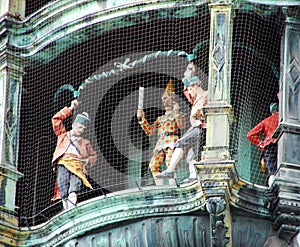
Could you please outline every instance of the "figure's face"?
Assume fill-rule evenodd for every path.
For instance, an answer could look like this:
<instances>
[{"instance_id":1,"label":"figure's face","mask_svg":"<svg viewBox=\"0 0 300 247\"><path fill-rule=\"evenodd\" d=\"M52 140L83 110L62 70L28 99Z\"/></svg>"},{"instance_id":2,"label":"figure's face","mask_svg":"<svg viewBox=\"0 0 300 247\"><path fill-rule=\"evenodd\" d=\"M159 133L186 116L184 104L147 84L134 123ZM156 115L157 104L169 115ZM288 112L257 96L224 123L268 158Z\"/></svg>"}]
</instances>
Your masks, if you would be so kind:
<instances>
[{"instance_id":1,"label":"figure's face","mask_svg":"<svg viewBox=\"0 0 300 247\"><path fill-rule=\"evenodd\" d=\"M196 85L193 85L188 87L188 92L192 98L195 98L197 96Z\"/></svg>"},{"instance_id":2,"label":"figure's face","mask_svg":"<svg viewBox=\"0 0 300 247\"><path fill-rule=\"evenodd\" d=\"M167 94L165 93L162 97L162 101L164 106L166 110L169 110L173 108L173 104L175 99L175 95L171 93L172 94Z\"/></svg>"},{"instance_id":3,"label":"figure's face","mask_svg":"<svg viewBox=\"0 0 300 247\"><path fill-rule=\"evenodd\" d=\"M87 127L79 123L73 123L72 128L72 133L76 136L81 136L84 132L86 128Z\"/></svg>"}]
</instances>

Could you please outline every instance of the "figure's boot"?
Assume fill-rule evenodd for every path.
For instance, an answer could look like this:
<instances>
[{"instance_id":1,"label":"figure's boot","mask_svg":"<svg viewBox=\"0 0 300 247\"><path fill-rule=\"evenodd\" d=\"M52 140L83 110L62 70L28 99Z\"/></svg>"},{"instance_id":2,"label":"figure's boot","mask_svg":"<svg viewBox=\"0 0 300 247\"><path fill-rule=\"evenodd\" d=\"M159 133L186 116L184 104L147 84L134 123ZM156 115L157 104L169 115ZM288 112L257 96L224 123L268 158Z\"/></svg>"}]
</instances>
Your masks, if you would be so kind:
<instances>
[{"instance_id":1,"label":"figure's boot","mask_svg":"<svg viewBox=\"0 0 300 247\"><path fill-rule=\"evenodd\" d=\"M67 200L68 206L68 208L72 208L76 207L77 201L77 194L75 192L71 192L68 197L68 202Z\"/></svg>"},{"instance_id":2,"label":"figure's boot","mask_svg":"<svg viewBox=\"0 0 300 247\"><path fill-rule=\"evenodd\" d=\"M268 179L268 184L269 188L270 188L274 181L275 177L275 175L270 175Z\"/></svg>"},{"instance_id":3,"label":"figure's boot","mask_svg":"<svg viewBox=\"0 0 300 247\"><path fill-rule=\"evenodd\" d=\"M156 177L159 173L160 175L160 173L156 171L152 171L153 178L155 183L155 185L159 186L164 185L164 180L163 179L159 179Z\"/></svg>"},{"instance_id":4,"label":"figure's boot","mask_svg":"<svg viewBox=\"0 0 300 247\"><path fill-rule=\"evenodd\" d=\"M194 168L195 158L196 156L194 151L193 148L190 148L187 155L186 160L188 164L189 168L189 177L185 179L181 182L181 184L193 182L193 181L197 180L197 177L195 167Z\"/></svg>"},{"instance_id":5,"label":"figure's boot","mask_svg":"<svg viewBox=\"0 0 300 247\"><path fill-rule=\"evenodd\" d=\"M59 190L58 185L58 181L57 179L55 183L54 194L50 202L51 203L55 202L57 200L61 199L60 191Z\"/></svg>"},{"instance_id":6,"label":"figure's boot","mask_svg":"<svg viewBox=\"0 0 300 247\"><path fill-rule=\"evenodd\" d=\"M190 183L196 181L197 179L196 171L194 166L195 160L191 160L193 161L189 161L189 177L185 179L181 182L181 184Z\"/></svg>"},{"instance_id":7,"label":"figure's boot","mask_svg":"<svg viewBox=\"0 0 300 247\"><path fill-rule=\"evenodd\" d=\"M68 209L68 204L67 199L62 199L63 208L64 210Z\"/></svg>"},{"instance_id":8,"label":"figure's boot","mask_svg":"<svg viewBox=\"0 0 300 247\"><path fill-rule=\"evenodd\" d=\"M189 179L191 180L195 180L197 179L196 170L194 164L195 164L195 160L193 160L189 162L189 173L190 171Z\"/></svg>"},{"instance_id":9,"label":"figure's boot","mask_svg":"<svg viewBox=\"0 0 300 247\"><path fill-rule=\"evenodd\" d=\"M169 180L169 185L177 185L177 180L176 182L177 174L178 173L174 172L174 177L170 179Z\"/></svg>"},{"instance_id":10,"label":"figure's boot","mask_svg":"<svg viewBox=\"0 0 300 247\"><path fill-rule=\"evenodd\" d=\"M172 156L170 163L170 164L166 170L156 176L156 177L160 179L161 178L174 178L174 172L176 167L183 155L183 149L179 148L176 148L173 153Z\"/></svg>"}]
</instances>

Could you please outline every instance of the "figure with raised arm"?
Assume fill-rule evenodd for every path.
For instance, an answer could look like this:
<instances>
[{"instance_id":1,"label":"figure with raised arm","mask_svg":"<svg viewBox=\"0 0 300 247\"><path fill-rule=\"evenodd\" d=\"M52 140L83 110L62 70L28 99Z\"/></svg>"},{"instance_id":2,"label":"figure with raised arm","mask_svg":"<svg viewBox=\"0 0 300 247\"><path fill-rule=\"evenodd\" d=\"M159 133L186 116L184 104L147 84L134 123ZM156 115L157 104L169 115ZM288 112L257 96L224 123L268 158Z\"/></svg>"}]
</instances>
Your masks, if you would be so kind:
<instances>
[{"instance_id":1,"label":"figure with raised arm","mask_svg":"<svg viewBox=\"0 0 300 247\"><path fill-rule=\"evenodd\" d=\"M190 102L193 102L190 118L191 128L176 142L174 147L175 149L171 159L170 164L166 170L157 176L157 178L174 178L174 171L182 157L183 157L184 151L187 148L191 145L197 145L200 140L205 136L206 125L203 112L203 108L208 102L208 95L207 91L203 89L203 82L196 76L194 76L194 64L189 64L185 73L185 77L181 80L184 84L185 88L187 88L186 95Z\"/></svg>"},{"instance_id":2,"label":"figure with raised arm","mask_svg":"<svg viewBox=\"0 0 300 247\"><path fill-rule=\"evenodd\" d=\"M52 123L54 132L57 137L57 145L53 155L52 165L54 170L57 172L57 183L64 209L75 207L77 203L77 195L81 188L82 184L91 189L93 189L86 176L88 166L93 166L97 159L97 155L88 139L83 138L83 134L87 127L90 121L88 114L85 112L78 114L73 122L71 131L67 131L63 122L72 115L74 110L79 104L78 100L73 100L70 106L62 109L52 117Z\"/></svg>"},{"instance_id":3,"label":"figure with raised arm","mask_svg":"<svg viewBox=\"0 0 300 247\"><path fill-rule=\"evenodd\" d=\"M272 115L266 118L259 123L247 133L247 137L250 142L263 152L263 162L266 167L268 178L268 184L270 187L274 179L274 175L277 169L277 139L272 137L278 125L278 104L273 102L270 106L270 112ZM261 139L260 135L264 135L264 139Z\"/></svg>"},{"instance_id":4,"label":"figure with raised arm","mask_svg":"<svg viewBox=\"0 0 300 247\"><path fill-rule=\"evenodd\" d=\"M184 115L179 112L179 106L177 102L175 102L175 97L174 84L171 79L168 84L162 97L162 101L165 109L165 114L157 118L155 122L151 124L146 120L144 111L140 109L137 111L137 115L138 119L140 119L139 123L144 132L149 136L157 132L158 136L158 140L154 149L152 157L149 164L149 168L153 176L156 185L163 185L163 179L157 179L157 175L161 173L164 161L168 167L173 153L173 149L176 142L179 139L180 129L184 128L185 124Z\"/></svg>"}]
</instances>

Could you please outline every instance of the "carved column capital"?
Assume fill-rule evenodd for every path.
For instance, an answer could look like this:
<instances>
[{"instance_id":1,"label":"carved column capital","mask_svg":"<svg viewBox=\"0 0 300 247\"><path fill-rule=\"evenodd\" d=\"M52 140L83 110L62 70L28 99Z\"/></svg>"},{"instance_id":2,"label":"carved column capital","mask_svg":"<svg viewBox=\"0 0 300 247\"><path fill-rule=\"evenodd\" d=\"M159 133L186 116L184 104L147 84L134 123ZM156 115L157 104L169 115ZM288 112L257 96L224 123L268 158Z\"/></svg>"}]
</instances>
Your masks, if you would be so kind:
<instances>
[{"instance_id":1,"label":"carved column capital","mask_svg":"<svg viewBox=\"0 0 300 247\"><path fill-rule=\"evenodd\" d=\"M18 157L20 109L22 86L22 79L24 74L23 67L23 60L9 44L9 33L3 25L0 31L4 31L0 39L0 43L3 44L0 48L0 136L1 140L0 145L0 194L2 195L0 198L0 204L6 212L10 212L14 214L15 207L16 185L18 179L22 176L17 169Z\"/></svg>"},{"instance_id":2,"label":"carved column capital","mask_svg":"<svg viewBox=\"0 0 300 247\"><path fill-rule=\"evenodd\" d=\"M211 224L212 240L212 246L217 247L222 247L227 246L227 245L230 241L230 237L228 237L228 229L229 229L226 225L226 219L230 218L230 214L228 209L227 211L227 206L225 200L221 197L211 197L206 200L206 208L210 215L211 221L210 219Z\"/></svg>"},{"instance_id":3,"label":"carved column capital","mask_svg":"<svg viewBox=\"0 0 300 247\"><path fill-rule=\"evenodd\" d=\"M226 208L226 203L224 199L220 197L211 197L206 200L206 208L209 213L213 216L218 216L223 213Z\"/></svg>"}]
</instances>

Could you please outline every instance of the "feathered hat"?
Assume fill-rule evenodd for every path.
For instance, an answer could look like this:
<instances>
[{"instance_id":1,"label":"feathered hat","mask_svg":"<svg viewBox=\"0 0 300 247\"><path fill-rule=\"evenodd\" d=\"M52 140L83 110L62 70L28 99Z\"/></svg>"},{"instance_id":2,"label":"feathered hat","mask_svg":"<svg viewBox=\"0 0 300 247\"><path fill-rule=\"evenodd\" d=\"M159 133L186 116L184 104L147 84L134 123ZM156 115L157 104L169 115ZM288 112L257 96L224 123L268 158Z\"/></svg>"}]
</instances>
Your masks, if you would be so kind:
<instances>
[{"instance_id":1,"label":"feathered hat","mask_svg":"<svg viewBox=\"0 0 300 247\"><path fill-rule=\"evenodd\" d=\"M90 121L88 113L84 112L80 113L82 114L77 114L76 119L75 117L74 123L79 123L85 126L86 128L87 126L90 122Z\"/></svg>"},{"instance_id":2,"label":"feathered hat","mask_svg":"<svg viewBox=\"0 0 300 247\"><path fill-rule=\"evenodd\" d=\"M182 80L183 84L187 87L191 86L195 84L199 84L200 83L200 79L196 76L194 76L190 78L188 77L184 77Z\"/></svg>"},{"instance_id":3,"label":"feathered hat","mask_svg":"<svg viewBox=\"0 0 300 247\"><path fill-rule=\"evenodd\" d=\"M272 113L276 110L278 110L278 104L276 103L271 103L270 106L270 113Z\"/></svg>"}]
</instances>

